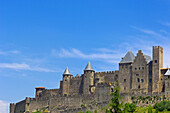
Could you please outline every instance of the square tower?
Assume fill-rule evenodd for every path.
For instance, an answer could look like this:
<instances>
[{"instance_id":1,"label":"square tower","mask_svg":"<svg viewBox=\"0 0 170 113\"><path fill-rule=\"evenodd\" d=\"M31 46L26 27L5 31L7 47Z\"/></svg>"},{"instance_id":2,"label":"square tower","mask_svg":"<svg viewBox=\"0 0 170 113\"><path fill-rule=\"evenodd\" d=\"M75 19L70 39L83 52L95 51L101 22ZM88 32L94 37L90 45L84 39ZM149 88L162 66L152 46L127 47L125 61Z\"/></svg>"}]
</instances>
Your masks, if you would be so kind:
<instances>
[{"instance_id":1,"label":"square tower","mask_svg":"<svg viewBox=\"0 0 170 113\"><path fill-rule=\"evenodd\" d=\"M163 48L159 46L153 46L153 56L152 71L152 93L159 92L161 92L161 88L162 90L161 85L161 75L162 77L161 72L161 68L163 68Z\"/></svg>"}]
</instances>

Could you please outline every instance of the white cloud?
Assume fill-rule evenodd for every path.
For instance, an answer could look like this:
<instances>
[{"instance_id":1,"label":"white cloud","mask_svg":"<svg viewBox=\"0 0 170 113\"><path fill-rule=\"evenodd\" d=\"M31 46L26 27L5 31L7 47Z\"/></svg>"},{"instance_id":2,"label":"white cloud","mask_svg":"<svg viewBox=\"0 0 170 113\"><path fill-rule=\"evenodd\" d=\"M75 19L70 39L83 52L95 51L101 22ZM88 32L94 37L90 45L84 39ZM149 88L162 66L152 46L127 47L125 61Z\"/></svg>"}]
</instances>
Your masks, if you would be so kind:
<instances>
[{"instance_id":1,"label":"white cloud","mask_svg":"<svg viewBox=\"0 0 170 113\"><path fill-rule=\"evenodd\" d=\"M0 55L6 55L8 53L1 51L0 50Z\"/></svg>"},{"instance_id":2,"label":"white cloud","mask_svg":"<svg viewBox=\"0 0 170 113\"><path fill-rule=\"evenodd\" d=\"M37 67L31 67L30 65L23 63L0 63L0 68L5 68L17 70L26 70L33 71L46 72L56 72L56 71L45 68Z\"/></svg>"},{"instance_id":3,"label":"white cloud","mask_svg":"<svg viewBox=\"0 0 170 113\"><path fill-rule=\"evenodd\" d=\"M17 50L12 50L14 51L10 51L9 53L18 54L21 52Z\"/></svg>"},{"instance_id":4,"label":"white cloud","mask_svg":"<svg viewBox=\"0 0 170 113\"><path fill-rule=\"evenodd\" d=\"M107 62L114 63L112 62L116 60L120 60L121 57L125 55L124 54L119 52L120 53L107 53L110 52L114 52L108 49L102 49L102 51L103 52L99 53L86 54L79 50L74 48L73 48L68 50L66 49L61 49L59 52L55 50L52 50L52 54L59 57L75 58L88 59L99 60L103 60ZM106 53L104 53L104 50L106 50Z\"/></svg>"},{"instance_id":5,"label":"white cloud","mask_svg":"<svg viewBox=\"0 0 170 113\"><path fill-rule=\"evenodd\" d=\"M169 22L165 22L163 23L162 24L162 25L169 26L170 26L170 23Z\"/></svg>"},{"instance_id":6,"label":"white cloud","mask_svg":"<svg viewBox=\"0 0 170 113\"><path fill-rule=\"evenodd\" d=\"M117 53L119 52L112 49L104 48L96 48L98 49L93 49L104 53Z\"/></svg>"},{"instance_id":7,"label":"white cloud","mask_svg":"<svg viewBox=\"0 0 170 113\"><path fill-rule=\"evenodd\" d=\"M19 54L21 52L17 50L13 50L11 51L0 51L0 55L4 55L15 54Z\"/></svg>"},{"instance_id":8,"label":"white cloud","mask_svg":"<svg viewBox=\"0 0 170 113\"><path fill-rule=\"evenodd\" d=\"M161 38L167 40L169 38L160 33L156 32L152 30L146 29L144 29L134 26L131 27L139 31L148 35L151 35L158 39Z\"/></svg>"},{"instance_id":9,"label":"white cloud","mask_svg":"<svg viewBox=\"0 0 170 113\"><path fill-rule=\"evenodd\" d=\"M0 100L0 113L8 113L8 103L4 101Z\"/></svg>"}]
</instances>

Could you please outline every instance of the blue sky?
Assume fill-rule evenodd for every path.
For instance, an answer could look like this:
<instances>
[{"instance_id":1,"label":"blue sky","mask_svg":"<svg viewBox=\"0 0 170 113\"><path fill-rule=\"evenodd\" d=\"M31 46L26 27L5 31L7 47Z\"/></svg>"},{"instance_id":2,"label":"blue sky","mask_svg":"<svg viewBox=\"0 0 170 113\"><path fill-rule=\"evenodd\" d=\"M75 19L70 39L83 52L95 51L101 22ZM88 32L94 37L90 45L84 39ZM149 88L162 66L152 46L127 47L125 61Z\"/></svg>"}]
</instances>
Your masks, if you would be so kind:
<instances>
[{"instance_id":1,"label":"blue sky","mask_svg":"<svg viewBox=\"0 0 170 113\"><path fill-rule=\"evenodd\" d=\"M169 49L170 47L169 43L170 35L170 0L98 0L19 0L0 0L0 78L0 87L1 91L0 96L0 106L3 110L1 112L5 113L8 103L13 102L18 102L26 97L34 97L35 93L35 87L40 86L44 86L48 88L59 88L59 82L62 78L62 74L68 65L70 71L74 76L78 73L80 76L89 60L96 71L103 71L118 70L118 64L127 51L131 50L135 55L138 50L143 50L144 54L151 55L152 50L152 46L161 45L164 49L164 67L170 66L170 53Z\"/></svg>"}]
</instances>

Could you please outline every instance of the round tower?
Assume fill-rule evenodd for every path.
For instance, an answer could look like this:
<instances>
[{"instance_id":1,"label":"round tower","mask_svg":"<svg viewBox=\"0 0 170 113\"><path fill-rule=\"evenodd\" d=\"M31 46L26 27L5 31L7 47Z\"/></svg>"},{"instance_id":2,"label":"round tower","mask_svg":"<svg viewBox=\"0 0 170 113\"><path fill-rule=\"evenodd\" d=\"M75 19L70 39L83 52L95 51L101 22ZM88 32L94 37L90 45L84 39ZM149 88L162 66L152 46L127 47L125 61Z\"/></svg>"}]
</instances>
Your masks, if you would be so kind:
<instances>
[{"instance_id":1,"label":"round tower","mask_svg":"<svg viewBox=\"0 0 170 113\"><path fill-rule=\"evenodd\" d=\"M63 75L63 85L61 86L63 86L62 90L62 94L65 95L69 95L70 79L74 76L70 73L70 72L68 68L69 67L67 67L64 72Z\"/></svg>"},{"instance_id":2,"label":"round tower","mask_svg":"<svg viewBox=\"0 0 170 113\"><path fill-rule=\"evenodd\" d=\"M83 94L85 95L90 94L90 89L93 85L94 87L94 76L95 72L92 67L90 61L89 61L84 71L83 80Z\"/></svg>"}]
</instances>

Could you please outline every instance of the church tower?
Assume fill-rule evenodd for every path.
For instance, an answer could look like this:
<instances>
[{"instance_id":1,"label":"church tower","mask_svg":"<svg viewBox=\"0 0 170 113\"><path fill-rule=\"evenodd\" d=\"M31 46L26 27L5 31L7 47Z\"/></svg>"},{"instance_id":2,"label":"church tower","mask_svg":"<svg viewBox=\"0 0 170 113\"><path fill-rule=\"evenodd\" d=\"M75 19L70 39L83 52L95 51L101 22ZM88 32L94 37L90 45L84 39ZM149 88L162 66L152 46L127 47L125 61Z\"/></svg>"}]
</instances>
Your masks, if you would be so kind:
<instances>
[{"instance_id":1,"label":"church tower","mask_svg":"<svg viewBox=\"0 0 170 113\"><path fill-rule=\"evenodd\" d=\"M70 80L73 76L70 72L68 68L69 67L67 67L64 72L63 75L63 79L62 92L63 95L69 95L70 81Z\"/></svg>"},{"instance_id":2,"label":"church tower","mask_svg":"<svg viewBox=\"0 0 170 113\"><path fill-rule=\"evenodd\" d=\"M153 46L153 55L152 70L152 93L159 92L161 92L162 88L161 87L161 68L163 68L163 48L159 46Z\"/></svg>"},{"instance_id":3,"label":"church tower","mask_svg":"<svg viewBox=\"0 0 170 113\"><path fill-rule=\"evenodd\" d=\"M90 62L89 61L84 71L83 80L83 95L87 95L90 94L90 89L93 85L94 87L94 76L95 72L92 67Z\"/></svg>"}]
</instances>

